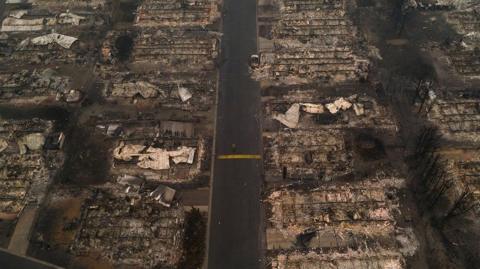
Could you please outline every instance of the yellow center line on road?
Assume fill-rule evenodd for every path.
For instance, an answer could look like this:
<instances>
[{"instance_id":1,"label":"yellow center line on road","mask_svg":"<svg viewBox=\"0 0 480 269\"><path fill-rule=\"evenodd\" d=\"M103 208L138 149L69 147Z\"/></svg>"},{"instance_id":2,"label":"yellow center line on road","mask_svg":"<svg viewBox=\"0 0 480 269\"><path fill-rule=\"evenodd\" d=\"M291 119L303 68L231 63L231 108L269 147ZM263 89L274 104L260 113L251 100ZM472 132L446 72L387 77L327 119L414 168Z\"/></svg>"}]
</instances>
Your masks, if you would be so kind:
<instances>
[{"instance_id":1,"label":"yellow center line on road","mask_svg":"<svg viewBox=\"0 0 480 269\"><path fill-rule=\"evenodd\" d=\"M228 155L218 155L217 159L218 158L220 160L237 159L257 159L257 160L261 159L261 157L260 155L246 154L232 154Z\"/></svg>"}]
</instances>

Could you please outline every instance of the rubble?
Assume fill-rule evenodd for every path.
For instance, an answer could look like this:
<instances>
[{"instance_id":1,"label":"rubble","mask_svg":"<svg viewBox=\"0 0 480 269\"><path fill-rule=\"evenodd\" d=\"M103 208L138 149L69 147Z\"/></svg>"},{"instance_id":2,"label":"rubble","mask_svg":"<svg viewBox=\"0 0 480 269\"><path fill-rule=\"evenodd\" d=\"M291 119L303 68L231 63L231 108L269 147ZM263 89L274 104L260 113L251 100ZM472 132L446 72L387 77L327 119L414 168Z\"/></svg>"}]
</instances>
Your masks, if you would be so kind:
<instances>
[{"instance_id":1,"label":"rubble","mask_svg":"<svg viewBox=\"0 0 480 269\"><path fill-rule=\"evenodd\" d=\"M287 250L294 250L300 234L311 230L316 231L306 244L311 254L302 254L288 251L287 257L291 255L297 257L302 266L306 266L310 262L318 264L316 268L321 268L322 260L326 258L330 262L339 266L340 258L347 263L356 263L359 268L367 268L371 262L381 262L375 259L367 259L364 264L356 262L357 257L371 257L371 252L384 256L395 257L398 268L405 268L405 258L415 254L418 243L410 228L397 227L394 217L395 213L398 209L398 198L392 198L399 189L405 187L404 179L387 178L374 180L368 179L361 182L342 184L334 183L322 186L315 189L306 191L282 189L273 191L267 199L271 212L267 227L267 249L273 251L278 249ZM272 258L272 268L288 268L283 257L279 255ZM314 251L314 250L328 250L328 254ZM379 268L391 268L384 265L378 264ZM345 254L344 249L349 250Z\"/></svg>"},{"instance_id":2,"label":"rubble","mask_svg":"<svg viewBox=\"0 0 480 269\"><path fill-rule=\"evenodd\" d=\"M356 268L371 268L398 269L403 268L403 259L396 254L388 251L380 252L376 252L358 253L354 251L350 251L347 253L321 254L313 253L301 254L303 253L280 254L274 259L272 260L271 269L278 269L297 268L301 266L308 268L316 269L332 267L343 268L351 268L352 264Z\"/></svg>"},{"instance_id":3,"label":"rubble","mask_svg":"<svg viewBox=\"0 0 480 269\"><path fill-rule=\"evenodd\" d=\"M153 98L159 95L156 86L149 83L147 82L141 81L139 82L132 83L116 84L114 85L112 91L112 96L117 97L133 97L137 95L137 94L143 97L144 98Z\"/></svg>"},{"instance_id":4,"label":"rubble","mask_svg":"<svg viewBox=\"0 0 480 269\"><path fill-rule=\"evenodd\" d=\"M185 102L189 100L193 96L192 94L187 88L183 87L179 87L178 89L178 93L182 102Z\"/></svg>"},{"instance_id":5,"label":"rubble","mask_svg":"<svg viewBox=\"0 0 480 269\"><path fill-rule=\"evenodd\" d=\"M176 150L172 151L168 151L168 150L150 147L143 152L146 146L138 145L126 145L122 142L118 147L114 149L114 158L126 161L131 161L134 157L138 157L139 162L136 164L140 167L145 169L164 170L170 168L170 157L175 164L184 163L193 164L195 153L195 148L184 147L180 147Z\"/></svg>"},{"instance_id":6,"label":"rubble","mask_svg":"<svg viewBox=\"0 0 480 269\"><path fill-rule=\"evenodd\" d=\"M140 32L135 41L134 48L132 52L133 66L137 66L144 65L144 68L149 67L153 68L157 67L170 73L183 72L190 71L191 74L197 71L212 70L215 68L214 61L218 55L218 49L219 43L218 38L215 34L205 31L198 31L160 30L153 30L147 28Z\"/></svg>"},{"instance_id":7,"label":"rubble","mask_svg":"<svg viewBox=\"0 0 480 269\"><path fill-rule=\"evenodd\" d=\"M345 142L340 132L336 130L318 130L307 132L297 130L292 132L282 132L275 134L264 134L265 148L264 164L266 169L265 175L267 180L284 177L293 179L310 178L327 180L336 173L345 174L349 173L350 154L346 150ZM308 154L311 161L305 162ZM307 151L302 147L308 147Z\"/></svg>"},{"instance_id":8,"label":"rubble","mask_svg":"<svg viewBox=\"0 0 480 269\"><path fill-rule=\"evenodd\" d=\"M324 106L321 104L320 104L302 103L301 105L302 111L309 113L316 114L320 114L324 113Z\"/></svg>"},{"instance_id":9,"label":"rubble","mask_svg":"<svg viewBox=\"0 0 480 269\"><path fill-rule=\"evenodd\" d=\"M6 140L2 139L0 139L0 153L4 151L6 148L7 150L8 144L8 142Z\"/></svg>"},{"instance_id":10,"label":"rubble","mask_svg":"<svg viewBox=\"0 0 480 269\"><path fill-rule=\"evenodd\" d=\"M335 100L335 102L326 104L326 108L328 109L330 113L335 114L340 110L342 110L344 111L348 109L352 106L352 104L343 98L338 98L340 99Z\"/></svg>"},{"instance_id":11,"label":"rubble","mask_svg":"<svg viewBox=\"0 0 480 269\"><path fill-rule=\"evenodd\" d=\"M74 102L78 102L82 97L82 93L78 90L72 88L72 80L68 77L59 75L57 71L49 68L30 71L25 69L14 72L7 71L1 72L0 70L0 79L2 92L0 95L0 103L16 103L20 104L33 103L49 103L57 101Z\"/></svg>"},{"instance_id":12,"label":"rubble","mask_svg":"<svg viewBox=\"0 0 480 269\"><path fill-rule=\"evenodd\" d=\"M102 192L89 200L82 213L81 226L72 247L75 254L84 255L91 251L101 251L101 256L118 265L141 266L150 268L158 265L173 266L178 262L181 252L182 228L184 217L183 209L176 207L166 209L155 202L153 198L149 201L143 201L135 210L131 210L129 204L123 198L115 196L108 192Z\"/></svg>"},{"instance_id":13,"label":"rubble","mask_svg":"<svg viewBox=\"0 0 480 269\"><path fill-rule=\"evenodd\" d=\"M66 13L63 13L59 14L57 23L58 22L60 24L67 24L76 25L76 26L80 25L81 21L85 20L86 18L82 16L77 15L69 12Z\"/></svg>"},{"instance_id":14,"label":"rubble","mask_svg":"<svg viewBox=\"0 0 480 269\"><path fill-rule=\"evenodd\" d=\"M144 180L140 178L134 176L128 175L124 175L122 176L117 178L117 182L122 185L130 185L138 186L140 187L144 182Z\"/></svg>"},{"instance_id":15,"label":"rubble","mask_svg":"<svg viewBox=\"0 0 480 269\"><path fill-rule=\"evenodd\" d=\"M182 2L181 0L167 1L145 0L142 5L138 7L135 23L137 26L146 27L169 27L192 26L206 26L212 23L220 17L220 15L216 1L209 0L191 1Z\"/></svg>"},{"instance_id":16,"label":"rubble","mask_svg":"<svg viewBox=\"0 0 480 269\"><path fill-rule=\"evenodd\" d=\"M290 128L296 128L299 120L300 114L300 104L294 104L285 112L287 113L283 114L274 115L273 118L279 121L286 126Z\"/></svg>"},{"instance_id":17,"label":"rubble","mask_svg":"<svg viewBox=\"0 0 480 269\"><path fill-rule=\"evenodd\" d=\"M46 194L45 192L52 180L57 165L61 164L61 155L58 151L48 152L43 150L46 135L52 131L53 123L48 121L38 120L8 120L0 119L0 168L2 175L0 181L0 189L2 189L2 201L0 204L0 217L14 218L18 217L25 205L29 203L41 204Z\"/></svg>"},{"instance_id":18,"label":"rubble","mask_svg":"<svg viewBox=\"0 0 480 269\"><path fill-rule=\"evenodd\" d=\"M53 43L55 43L66 49L70 48L74 42L78 40L77 38L69 36L54 33L46 35L37 37L31 39L30 42L35 45L47 45Z\"/></svg>"},{"instance_id":19,"label":"rubble","mask_svg":"<svg viewBox=\"0 0 480 269\"><path fill-rule=\"evenodd\" d=\"M167 207L170 207L175 195L176 191L173 189L167 186L160 185L153 191L149 194L149 196L154 197L155 200L157 200L163 205Z\"/></svg>"},{"instance_id":20,"label":"rubble","mask_svg":"<svg viewBox=\"0 0 480 269\"><path fill-rule=\"evenodd\" d=\"M14 15L15 16L5 18L2 23L1 31L4 32L13 32L30 31L28 32L35 31L40 31L44 29L44 19L21 19Z\"/></svg>"},{"instance_id":21,"label":"rubble","mask_svg":"<svg viewBox=\"0 0 480 269\"><path fill-rule=\"evenodd\" d=\"M355 103L353 106L354 111L357 116L361 116L365 114L364 104L363 106L363 104Z\"/></svg>"},{"instance_id":22,"label":"rubble","mask_svg":"<svg viewBox=\"0 0 480 269\"><path fill-rule=\"evenodd\" d=\"M114 149L113 154L114 158L126 161L128 161L132 160L135 155L137 157L140 156L140 152L144 150L146 146L140 145L126 145L122 142L119 146Z\"/></svg>"},{"instance_id":23,"label":"rubble","mask_svg":"<svg viewBox=\"0 0 480 269\"><path fill-rule=\"evenodd\" d=\"M359 42L356 36L356 30L347 16L346 5L345 1L312 3L308 1L301 1L295 2L286 0L271 2L268 7L269 12L260 13L259 25L261 32L261 37L266 45L261 50L259 67L253 71L253 76L259 80L277 84L293 85L324 81L337 82L345 81L365 76L368 69L368 60L359 56L354 47L355 42Z\"/></svg>"},{"instance_id":24,"label":"rubble","mask_svg":"<svg viewBox=\"0 0 480 269\"><path fill-rule=\"evenodd\" d=\"M43 134L39 133L34 133L23 136L19 139L17 143L19 147L20 154L25 154L28 150L37 151L43 148L43 147L45 143L45 138Z\"/></svg>"},{"instance_id":25,"label":"rubble","mask_svg":"<svg viewBox=\"0 0 480 269\"><path fill-rule=\"evenodd\" d=\"M478 133L479 133L480 110L478 106L480 100L475 98L462 98L460 93L456 96L449 96L448 99L436 98L429 108L428 113L428 119L437 125L444 136L450 139L458 141L480 142Z\"/></svg>"}]
</instances>

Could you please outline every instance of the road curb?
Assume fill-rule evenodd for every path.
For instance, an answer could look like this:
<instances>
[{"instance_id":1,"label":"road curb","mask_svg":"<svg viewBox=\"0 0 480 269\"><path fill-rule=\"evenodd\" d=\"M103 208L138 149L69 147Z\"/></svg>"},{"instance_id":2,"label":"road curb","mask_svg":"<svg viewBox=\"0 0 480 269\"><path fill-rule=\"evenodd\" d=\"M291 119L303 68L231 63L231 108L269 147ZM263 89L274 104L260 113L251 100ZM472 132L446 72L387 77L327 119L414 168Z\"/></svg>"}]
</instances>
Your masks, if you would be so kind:
<instances>
[{"instance_id":1,"label":"road curb","mask_svg":"<svg viewBox=\"0 0 480 269\"><path fill-rule=\"evenodd\" d=\"M213 120L214 127L213 130L213 136L211 156L211 162L209 186L209 195L208 216L206 230L206 241L205 256L204 260L203 269L208 269L209 245L211 220L212 216L212 212L213 188L213 181L215 168L216 154L217 123L218 108L220 91L220 69L218 65L217 69L217 73L215 105ZM219 32L223 34L223 0L219 3L221 8L220 11ZM224 37L220 38L219 53L219 58L221 62L223 55L223 38Z\"/></svg>"}]
</instances>

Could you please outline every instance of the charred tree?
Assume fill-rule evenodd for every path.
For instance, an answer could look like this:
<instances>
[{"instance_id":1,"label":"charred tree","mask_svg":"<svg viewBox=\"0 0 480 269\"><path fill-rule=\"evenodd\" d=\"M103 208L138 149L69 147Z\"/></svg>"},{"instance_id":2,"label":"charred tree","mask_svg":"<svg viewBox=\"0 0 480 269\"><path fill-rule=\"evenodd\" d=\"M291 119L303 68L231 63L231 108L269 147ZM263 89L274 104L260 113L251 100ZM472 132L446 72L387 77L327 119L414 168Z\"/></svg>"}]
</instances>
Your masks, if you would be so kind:
<instances>
[{"instance_id":1,"label":"charred tree","mask_svg":"<svg viewBox=\"0 0 480 269\"><path fill-rule=\"evenodd\" d=\"M424 199L428 202L427 207L428 209L432 209L438 202L442 196L446 194L446 193L453 185L452 179L448 179L446 178L442 180L435 187L431 189L430 193Z\"/></svg>"},{"instance_id":2,"label":"charred tree","mask_svg":"<svg viewBox=\"0 0 480 269\"><path fill-rule=\"evenodd\" d=\"M415 145L415 149L413 155L413 160L416 162L424 158L429 154L435 152L438 147L438 142L440 138L437 128L433 127L424 127L417 139Z\"/></svg>"},{"instance_id":3,"label":"charred tree","mask_svg":"<svg viewBox=\"0 0 480 269\"><path fill-rule=\"evenodd\" d=\"M444 216L443 221L444 222L448 221L448 220L465 214L475 209L478 205L475 200L474 197L473 193L467 186L455 200L452 206L448 211L446 215Z\"/></svg>"}]
</instances>

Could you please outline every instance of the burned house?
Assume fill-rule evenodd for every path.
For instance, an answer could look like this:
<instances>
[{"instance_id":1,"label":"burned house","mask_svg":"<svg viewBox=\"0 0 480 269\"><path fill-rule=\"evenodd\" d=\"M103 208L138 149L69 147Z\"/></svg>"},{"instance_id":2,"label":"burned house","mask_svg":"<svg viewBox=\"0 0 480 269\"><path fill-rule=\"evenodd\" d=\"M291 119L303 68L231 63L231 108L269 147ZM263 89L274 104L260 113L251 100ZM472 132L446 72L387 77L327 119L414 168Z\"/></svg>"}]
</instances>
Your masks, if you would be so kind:
<instances>
[{"instance_id":1,"label":"burned house","mask_svg":"<svg viewBox=\"0 0 480 269\"><path fill-rule=\"evenodd\" d=\"M267 200L270 210L266 234L267 250L272 253L271 260L271 268L321 268L328 267L349 268L353 266L357 268L405 268L405 258L413 254L418 246L412 229L399 226L396 220L399 211L398 190L404 187L404 179L386 178L373 180L369 179L351 184L327 184L312 190L294 190L282 189L274 191L268 196Z\"/></svg>"},{"instance_id":2,"label":"burned house","mask_svg":"<svg viewBox=\"0 0 480 269\"><path fill-rule=\"evenodd\" d=\"M186 27L199 26L205 27L214 23L220 15L218 8L219 0L205 0L195 1L191 0L183 1L178 0L168 1L146 0L142 4L137 11L137 16L135 20L135 25L142 27L177 27L188 26Z\"/></svg>"},{"instance_id":3,"label":"burned house","mask_svg":"<svg viewBox=\"0 0 480 269\"><path fill-rule=\"evenodd\" d=\"M107 102L117 104L133 104L139 107L154 107L159 109L198 112L208 116L212 110L216 94L216 83L217 79L216 62L220 47L219 42L221 35L211 29L207 30L198 25L210 25L218 18L214 16L204 23L201 17L195 15L189 20L184 20L182 16L188 16L185 10L192 8L194 11L205 15L218 10L217 2L211 1L185 3L181 1L143 1L138 5L134 24L126 28L109 31L103 41L98 69L99 79L103 85L102 96ZM178 23L169 23L170 19Z\"/></svg>"},{"instance_id":4,"label":"burned house","mask_svg":"<svg viewBox=\"0 0 480 269\"><path fill-rule=\"evenodd\" d=\"M52 137L53 122L49 121L37 120L9 120L1 119L1 126L0 151L2 162L2 217L15 219L25 206L30 203L39 204L43 201L47 187L52 181L54 173L60 164L61 159L57 156L58 152L46 150L47 137Z\"/></svg>"},{"instance_id":5,"label":"burned house","mask_svg":"<svg viewBox=\"0 0 480 269\"><path fill-rule=\"evenodd\" d=\"M305 83L323 81L340 82L365 76L368 69L368 61L360 55L356 47L359 40L355 33L355 28L347 14L348 1L286 1L275 1L260 7L262 11L259 16L259 30L260 62L259 66L254 72L254 77L261 81L267 81L280 84Z\"/></svg>"},{"instance_id":6,"label":"burned house","mask_svg":"<svg viewBox=\"0 0 480 269\"><path fill-rule=\"evenodd\" d=\"M54 133L54 122L39 119L23 120L0 119L0 166L1 174L0 187L1 191L0 208L0 220L4 226L8 224L9 229L1 230L1 237L5 239L1 243L2 247L7 248L11 251L25 255L29 244L29 232L34 225L33 220L47 197L47 191L52 184L56 173L63 162L63 156L58 149L63 144L64 134Z\"/></svg>"},{"instance_id":7,"label":"burned house","mask_svg":"<svg viewBox=\"0 0 480 269\"><path fill-rule=\"evenodd\" d=\"M265 96L264 123L265 161L267 180L274 180L279 178L332 180L332 176L339 177L352 173L351 167L355 151L363 151L371 153L373 159L382 157L383 151L382 146L372 137L361 143L360 148L356 149L354 144L359 142L356 134L352 139L352 133L356 130L365 130L375 129L383 135L385 140L391 140L397 129L395 122L390 118L388 110L373 98L366 95L355 95L343 97L322 97L321 91L309 90L290 90L280 97Z\"/></svg>"},{"instance_id":8,"label":"burned house","mask_svg":"<svg viewBox=\"0 0 480 269\"><path fill-rule=\"evenodd\" d=\"M181 245L182 241L184 213L183 208L176 207L172 208L167 208L147 196L143 198L133 206L122 197L107 191L101 191L94 194L86 202L80 218L80 224L76 237L71 248L79 256L87 255L91 252L100 251L102 257L114 264L125 266L137 266L143 268L151 268L157 266L175 266L182 254Z\"/></svg>"},{"instance_id":9,"label":"burned house","mask_svg":"<svg viewBox=\"0 0 480 269\"><path fill-rule=\"evenodd\" d=\"M480 44L480 18L478 14L480 10L479 6L475 7L472 3L471 7L467 7L463 9L451 11L447 15L447 20L457 32L460 36L458 40L453 40L446 50L452 67L461 75L473 78L478 78L480 75L480 53L478 45Z\"/></svg>"},{"instance_id":10,"label":"burned house","mask_svg":"<svg viewBox=\"0 0 480 269\"><path fill-rule=\"evenodd\" d=\"M448 94L448 97L440 96L431 102L427 116L429 121L435 124L439 129L444 137L458 142L477 143L480 139L478 135L480 130L479 124L480 118L480 109L479 105L480 99L468 95L468 91L464 92L461 91Z\"/></svg>"},{"instance_id":11,"label":"burned house","mask_svg":"<svg viewBox=\"0 0 480 269\"><path fill-rule=\"evenodd\" d=\"M0 30L0 54L3 102L5 103L9 100L24 105L35 105L47 103L75 103L81 101L89 87L90 82L77 76L76 69L87 75L91 72L91 65L96 62L99 50L98 40L102 38L108 19L105 11L92 6L93 1L73 1L69 2L47 1L29 1L27 6L20 6L7 2L5 15Z\"/></svg>"},{"instance_id":12,"label":"burned house","mask_svg":"<svg viewBox=\"0 0 480 269\"><path fill-rule=\"evenodd\" d=\"M157 182L175 183L192 181L208 176L208 167L211 145L211 135L203 128L204 122L194 118L173 117L168 114L162 115L151 115L147 114L136 118L124 118L107 116L96 121L97 131L111 138L114 142L111 151L113 164L111 170L111 174L113 178L124 175L134 176Z\"/></svg>"},{"instance_id":13,"label":"burned house","mask_svg":"<svg viewBox=\"0 0 480 269\"><path fill-rule=\"evenodd\" d=\"M219 51L219 35L198 29L142 28L141 31L123 34L111 33L104 44L102 49L105 65L101 66L100 76L104 84L103 95L107 101L121 103L134 103L139 105L158 106L165 109L173 109L204 112L211 110L215 99L217 75L215 62ZM127 64L131 69L127 71L110 66L108 62L117 61L122 53L126 53ZM119 52L115 45L120 38L125 38L124 42L131 42L129 52Z\"/></svg>"}]
</instances>

